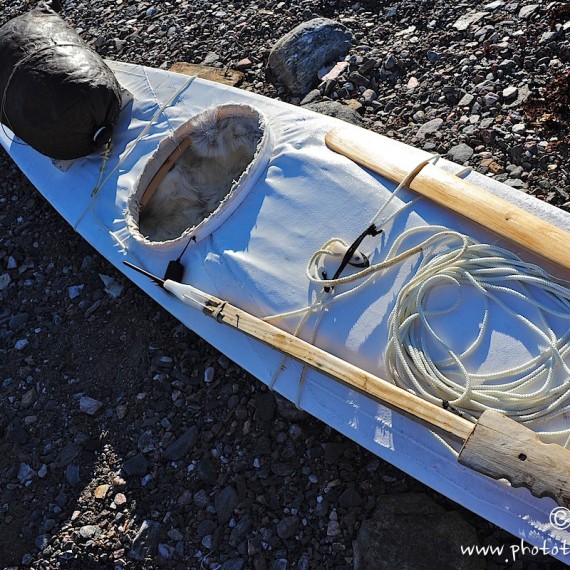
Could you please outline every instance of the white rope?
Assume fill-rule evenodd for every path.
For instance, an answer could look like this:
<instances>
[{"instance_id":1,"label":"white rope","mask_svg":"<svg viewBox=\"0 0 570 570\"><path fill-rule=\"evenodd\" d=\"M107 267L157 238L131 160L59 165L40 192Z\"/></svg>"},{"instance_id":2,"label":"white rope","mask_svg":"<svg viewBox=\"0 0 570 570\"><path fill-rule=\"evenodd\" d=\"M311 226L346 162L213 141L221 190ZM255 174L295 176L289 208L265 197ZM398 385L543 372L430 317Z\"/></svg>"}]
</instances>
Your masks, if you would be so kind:
<instances>
[{"instance_id":1,"label":"white rope","mask_svg":"<svg viewBox=\"0 0 570 570\"><path fill-rule=\"evenodd\" d=\"M567 282L555 278L537 266L523 261L511 252L497 246L479 243L465 235L442 226L421 226L404 231L395 241L383 260L353 274L335 279L325 279L319 272L323 259L347 244L339 238L332 238L312 256L307 267L307 277L312 284L332 289L328 294L320 294L310 306L265 318L267 321L304 315L294 334L299 335L311 314L318 313L319 317L310 336L314 340L321 317L328 305L362 288L377 274L413 256L420 257L416 273L402 288L389 318L389 334L385 358L387 369L396 384L440 405L444 402L473 421L485 410L494 409L532 428L546 441L570 443L570 428L555 429L552 424L570 409L570 367L567 362L570 351L570 288ZM493 310L502 310L524 332L524 338L533 339L541 353L513 366L492 372L479 372L480 364L470 364L470 358L480 358L491 333L490 324ZM437 321L458 308L468 288L479 294L483 304L482 319L475 339L461 351L454 351L437 331ZM457 299L444 309L434 310L428 307L431 294L451 286L456 290ZM524 303L533 314L532 320L511 306L510 302ZM409 176L373 218L374 223L400 188L408 183ZM415 201L407 204L383 221L383 226ZM334 292L334 287L349 286L340 293ZM412 240L416 245L407 246Z\"/></svg>"}]
</instances>

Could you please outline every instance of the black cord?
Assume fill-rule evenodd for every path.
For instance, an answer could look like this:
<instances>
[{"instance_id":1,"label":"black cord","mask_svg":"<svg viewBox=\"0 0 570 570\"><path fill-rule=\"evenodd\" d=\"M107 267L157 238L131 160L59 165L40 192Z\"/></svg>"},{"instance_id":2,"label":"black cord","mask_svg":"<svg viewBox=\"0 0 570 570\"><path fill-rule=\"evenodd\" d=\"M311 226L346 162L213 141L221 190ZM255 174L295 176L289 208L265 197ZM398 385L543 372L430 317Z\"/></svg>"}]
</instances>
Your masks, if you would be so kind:
<instances>
[{"instance_id":1,"label":"black cord","mask_svg":"<svg viewBox=\"0 0 570 570\"><path fill-rule=\"evenodd\" d=\"M344 255L342 260L332 279L335 280L340 276L342 272L350 262L350 261L364 239L368 236L374 237L381 234L384 230L377 228L375 224L371 224L365 231L360 234L348 249ZM325 287L324 289L327 293L333 288L331 287Z\"/></svg>"}]
</instances>

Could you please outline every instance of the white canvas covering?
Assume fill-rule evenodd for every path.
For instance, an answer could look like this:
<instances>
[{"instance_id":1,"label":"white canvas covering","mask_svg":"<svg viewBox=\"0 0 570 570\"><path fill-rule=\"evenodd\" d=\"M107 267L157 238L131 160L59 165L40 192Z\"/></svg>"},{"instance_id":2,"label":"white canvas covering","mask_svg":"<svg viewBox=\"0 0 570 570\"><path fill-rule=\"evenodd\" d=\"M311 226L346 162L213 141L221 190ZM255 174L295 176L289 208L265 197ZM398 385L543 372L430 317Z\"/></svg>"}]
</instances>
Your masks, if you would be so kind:
<instances>
[{"instance_id":1,"label":"white canvas covering","mask_svg":"<svg viewBox=\"0 0 570 570\"><path fill-rule=\"evenodd\" d=\"M135 96L122 113L112 153L100 178L101 156L92 156L75 161L65 173L54 166L51 161L0 133L0 141L31 181L71 225L110 261L186 325L262 381L270 384L283 357L272 349L204 316L200 311L183 304L122 264L127 260L157 275L163 275L169 261L179 256L188 239L183 238L152 245L133 233L131 200L143 175L165 136L172 137L192 117L215 105L249 105L263 115L268 135L244 177L234 189L240 198L215 221L205 223L199 240L190 244L182 259L194 286L262 317L293 310L310 304L320 291L307 278L306 267L311 255L334 235L351 244L394 190L394 185L325 148L324 135L340 121L236 89L167 72L111 62L121 84ZM300 388L302 366L288 359L273 388L332 427L434 489L526 541L570 563L562 548L570 539L570 533L554 526L549 516L556 504L552 499L536 499L525 489L513 489L505 481L494 481L459 465L453 452L427 429L357 392L314 371L308 371ZM412 258L374 277L367 286L331 305L321 321L314 341L317 345L381 377L388 376L384 360L389 318L398 291L413 273L417 258ZM491 233L423 199L390 222L381 236L364 240L362 250L376 263L403 230L423 224L443 225L464 232L478 240L508 246ZM484 367L504 367L537 352L537 342L504 315L496 317ZM570 229L568 214L473 172L468 179L566 230ZM464 310L458 317L448 317L441 325L455 340L467 342L475 324ZM276 324L292 332L300 317L291 317ZM394 210L413 198L406 190L392 204ZM441 167L458 172L459 166L440 160ZM520 248L514 251L527 260L537 260ZM476 315L479 303L475 297L467 299ZM311 338L312 319L300 336ZM394 142L393 153L401 152L403 145ZM561 277L568 277L555 268L547 267ZM568 426L567 417L557 420ZM418 150L418 162L425 156Z\"/></svg>"}]
</instances>

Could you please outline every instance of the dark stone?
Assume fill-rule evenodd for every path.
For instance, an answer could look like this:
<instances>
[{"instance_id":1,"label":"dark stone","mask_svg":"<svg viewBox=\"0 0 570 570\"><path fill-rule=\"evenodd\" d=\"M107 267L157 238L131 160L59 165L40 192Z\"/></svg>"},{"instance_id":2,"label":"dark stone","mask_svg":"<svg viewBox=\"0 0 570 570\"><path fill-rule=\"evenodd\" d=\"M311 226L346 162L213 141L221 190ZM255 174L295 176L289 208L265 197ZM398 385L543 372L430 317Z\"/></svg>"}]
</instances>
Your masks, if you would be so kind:
<instances>
[{"instance_id":1,"label":"dark stone","mask_svg":"<svg viewBox=\"0 0 570 570\"><path fill-rule=\"evenodd\" d=\"M395 568L412 568L416 570L430 570L434 568L441 570L478 570L486 567L484 557L466 556L461 552L460 545L469 546L480 545L475 529L463 519L459 513L445 510L434 502L430 497L422 493L405 493L396 495L378 496L376 509L372 518L363 522L354 545L354 570L391 570Z\"/></svg>"},{"instance_id":2,"label":"dark stone","mask_svg":"<svg viewBox=\"0 0 570 570\"><path fill-rule=\"evenodd\" d=\"M345 451L346 447L343 443L330 442L325 444L324 449L324 460L330 463L335 463L341 458Z\"/></svg>"},{"instance_id":3,"label":"dark stone","mask_svg":"<svg viewBox=\"0 0 570 570\"><path fill-rule=\"evenodd\" d=\"M122 467L127 475L142 475L146 474L148 467L148 462L143 454L139 453L131 458L124 462Z\"/></svg>"},{"instance_id":4,"label":"dark stone","mask_svg":"<svg viewBox=\"0 0 570 570\"><path fill-rule=\"evenodd\" d=\"M66 479L69 484L73 486L79 484L80 480L80 469L79 465L69 464L66 468L65 473Z\"/></svg>"},{"instance_id":5,"label":"dark stone","mask_svg":"<svg viewBox=\"0 0 570 570\"><path fill-rule=\"evenodd\" d=\"M288 516L280 520L277 524L277 533L280 538L284 540L294 537L298 530L300 521L298 516Z\"/></svg>"},{"instance_id":6,"label":"dark stone","mask_svg":"<svg viewBox=\"0 0 570 570\"><path fill-rule=\"evenodd\" d=\"M352 487L349 487L340 495L339 500L339 505L343 508L348 509L358 507L362 504L362 499L360 495L357 490Z\"/></svg>"},{"instance_id":7,"label":"dark stone","mask_svg":"<svg viewBox=\"0 0 570 570\"><path fill-rule=\"evenodd\" d=\"M10 318L9 323L9 328L14 331L19 330L25 324L28 319L28 313L19 313Z\"/></svg>"},{"instance_id":8,"label":"dark stone","mask_svg":"<svg viewBox=\"0 0 570 570\"><path fill-rule=\"evenodd\" d=\"M59 454L55 462L58 468L64 467L70 464L73 460L77 458L81 451L81 445L73 442L68 442L62 449Z\"/></svg>"},{"instance_id":9,"label":"dark stone","mask_svg":"<svg viewBox=\"0 0 570 570\"><path fill-rule=\"evenodd\" d=\"M158 542L162 529L162 525L161 524L151 520L144 520L133 541L131 549L128 554L129 558L139 561L141 561L148 557L153 555L157 549Z\"/></svg>"},{"instance_id":10,"label":"dark stone","mask_svg":"<svg viewBox=\"0 0 570 570\"><path fill-rule=\"evenodd\" d=\"M239 501L237 493L233 487L227 485L223 490L216 494L214 502L219 522L223 524L228 522L232 516L235 508Z\"/></svg>"},{"instance_id":11,"label":"dark stone","mask_svg":"<svg viewBox=\"0 0 570 570\"><path fill-rule=\"evenodd\" d=\"M473 148L468 145L464 143L459 144L454 146L449 150L447 154L447 158L459 164L464 164L470 159L474 152Z\"/></svg>"},{"instance_id":12,"label":"dark stone","mask_svg":"<svg viewBox=\"0 0 570 570\"><path fill-rule=\"evenodd\" d=\"M220 570L242 570L245 566L245 562L243 559L239 558L235 558L226 561L221 565Z\"/></svg>"},{"instance_id":13,"label":"dark stone","mask_svg":"<svg viewBox=\"0 0 570 570\"><path fill-rule=\"evenodd\" d=\"M363 124L363 119L355 110L346 105L333 101L320 101L322 102L313 103L306 105L303 108L307 109L329 116L336 118L355 125L360 126Z\"/></svg>"},{"instance_id":14,"label":"dark stone","mask_svg":"<svg viewBox=\"0 0 570 570\"><path fill-rule=\"evenodd\" d=\"M237 523L230 533L229 544L234 547L237 547L242 540L244 539L251 529L253 525L253 517L249 514L245 514Z\"/></svg>"},{"instance_id":15,"label":"dark stone","mask_svg":"<svg viewBox=\"0 0 570 570\"><path fill-rule=\"evenodd\" d=\"M273 419L275 411L275 400L274 395L270 392L266 392L258 395L256 399L256 412L258 419L269 422Z\"/></svg>"},{"instance_id":16,"label":"dark stone","mask_svg":"<svg viewBox=\"0 0 570 570\"><path fill-rule=\"evenodd\" d=\"M293 466L288 463L271 463L271 471L276 475L282 477L290 476L293 472Z\"/></svg>"},{"instance_id":17,"label":"dark stone","mask_svg":"<svg viewBox=\"0 0 570 570\"><path fill-rule=\"evenodd\" d=\"M170 461L176 461L183 458L194 446L198 440L199 431L197 426L192 426L185 431L181 436L168 446L164 453L164 458Z\"/></svg>"},{"instance_id":18,"label":"dark stone","mask_svg":"<svg viewBox=\"0 0 570 570\"><path fill-rule=\"evenodd\" d=\"M197 525L196 532L199 538L201 539L208 535L213 533L219 525L215 521L208 519L204 519Z\"/></svg>"},{"instance_id":19,"label":"dark stone","mask_svg":"<svg viewBox=\"0 0 570 570\"><path fill-rule=\"evenodd\" d=\"M197 472L199 478L205 483L209 485L215 485L217 481L218 477L218 472L217 470L210 460L205 458L200 461L198 465Z\"/></svg>"},{"instance_id":20,"label":"dark stone","mask_svg":"<svg viewBox=\"0 0 570 570\"><path fill-rule=\"evenodd\" d=\"M309 104L314 102L321 98L321 94L319 90L317 89L313 89L301 100L300 104L301 106Z\"/></svg>"},{"instance_id":21,"label":"dark stone","mask_svg":"<svg viewBox=\"0 0 570 570\"><path fill-rule=\"evenodd\" d=\"M16 418L8 425L7 431L7 435L9 439L13 442L18 444L23 445L27 444L29 440L29 434L26 429L24 423L20 419Z\"/></svg>"},{"instance_id":22,"label":"dark stone","mask_svg":"<svg viewBox=\"0 0 570 570\"><path fill-rule=\"evenodd\" d=\"M318 80L318 71L326 64L337 60L348 52L352 44L352 34L346 27L339 23L325 18L316 18L299 25L277 41L270 53L268 63L268 67L276 83L283 84L292 94L305 95Z\"/></svg>"}]
</instances>

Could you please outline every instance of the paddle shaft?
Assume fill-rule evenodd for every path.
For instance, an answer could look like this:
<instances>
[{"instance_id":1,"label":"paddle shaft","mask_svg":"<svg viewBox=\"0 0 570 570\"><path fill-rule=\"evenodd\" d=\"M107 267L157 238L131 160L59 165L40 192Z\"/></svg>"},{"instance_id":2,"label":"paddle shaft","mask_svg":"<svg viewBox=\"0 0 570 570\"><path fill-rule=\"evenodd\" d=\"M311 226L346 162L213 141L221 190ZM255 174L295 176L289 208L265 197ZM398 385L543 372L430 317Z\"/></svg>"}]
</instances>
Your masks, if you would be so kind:
<instances>
[{"instance_id":1,"label":"paddle shaft","mask_svg":"<svg viewBox=\"0 0 570 570\"><path fill-rule=\"evenodd\" d=\"M409 185L410 189L459 214L567 269L570 269L570 234L532 214L495 195L432 164L428 164L415 176ZM420 162L431 156L425 152L394 141L375 133L354 127L349 126L332 129L324 138L328 147L392 181L398 183L405 179L417 166Z\"/></svg>"},{"instance_id":2,"label":"paddle shaft","mask_svg":"<svg viewBox=\"0 0 570 570\"><path fill-rule=\"evenodd\" d=\"M186 285L167 280L163 283L165 288L187 304L203 307L204 313L222 323L230 326L329 376L370 395L414 419L460 439L464 442L459 458L461 463L481 473L497 479L508 479L513 486L525 486L538 496L552 496L560 505L570 506L570 452L558 445L542 443L533 431L491 410L484 412L475 426L466 419L426 401L421 398L343 360L226 302Z\"/></svg>"}]
</instances>

